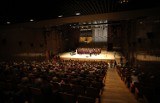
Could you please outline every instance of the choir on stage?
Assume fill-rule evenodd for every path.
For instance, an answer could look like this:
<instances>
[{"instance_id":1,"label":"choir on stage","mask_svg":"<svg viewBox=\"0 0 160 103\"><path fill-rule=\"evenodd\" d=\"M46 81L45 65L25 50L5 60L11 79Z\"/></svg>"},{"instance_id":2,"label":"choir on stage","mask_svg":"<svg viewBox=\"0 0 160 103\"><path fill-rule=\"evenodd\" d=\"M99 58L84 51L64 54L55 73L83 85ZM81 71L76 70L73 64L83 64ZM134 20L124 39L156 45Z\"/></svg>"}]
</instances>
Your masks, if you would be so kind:
<instances>
[{"instance_id":1,"label":"choir on stage","mask_svg":"<svg viewBox=\"0 0 160 103\"><path fill-rule=\"evenodd\" d=\"M101 53L101 48L77 48L77 54L90 54L91 55L92 54L97 55Z\"/></svg>"}]
</instances>

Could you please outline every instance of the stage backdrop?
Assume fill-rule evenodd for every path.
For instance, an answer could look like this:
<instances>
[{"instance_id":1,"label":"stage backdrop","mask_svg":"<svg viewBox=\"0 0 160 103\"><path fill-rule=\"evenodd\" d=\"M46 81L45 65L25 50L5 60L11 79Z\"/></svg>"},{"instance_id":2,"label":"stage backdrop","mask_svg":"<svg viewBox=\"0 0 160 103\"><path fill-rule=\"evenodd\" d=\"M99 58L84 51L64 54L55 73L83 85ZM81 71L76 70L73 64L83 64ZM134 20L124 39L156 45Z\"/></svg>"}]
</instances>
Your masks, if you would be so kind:
<instances>
[{"instance_id":1,"label":"stage backdrop","mask_svg":"<svg viewBox=\"0 0 160 103\"><path fill-rule=\"evenodd\" d=\"M79 41L82 42L88 43L93 42L107 42L108 32L108 26L104 25L106 26L103 25L102 25L89 29L84 29L80 30L80 37Z\"/></svg>"}]
</instances>

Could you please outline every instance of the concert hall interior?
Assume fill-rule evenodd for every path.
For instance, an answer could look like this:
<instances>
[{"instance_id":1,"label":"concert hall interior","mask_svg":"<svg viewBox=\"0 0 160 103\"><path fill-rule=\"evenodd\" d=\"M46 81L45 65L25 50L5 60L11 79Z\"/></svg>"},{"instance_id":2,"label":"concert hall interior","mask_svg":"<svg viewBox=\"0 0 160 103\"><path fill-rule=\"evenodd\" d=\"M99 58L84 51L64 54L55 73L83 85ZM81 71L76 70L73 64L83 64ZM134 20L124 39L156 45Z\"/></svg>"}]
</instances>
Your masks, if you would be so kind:
<instances>
[{"instance_id":1,"label":"concert hall interior","mask_svg":"<svg viewBox=\"0 0 160 103\"><path fill-rule=\"evenodd\" d=\"M160 103L160 32L160 3L156 0L47 0L43 1L23 0L1 0L0 3L0 102L3 103Z\"/></svg>"}]
</instances>

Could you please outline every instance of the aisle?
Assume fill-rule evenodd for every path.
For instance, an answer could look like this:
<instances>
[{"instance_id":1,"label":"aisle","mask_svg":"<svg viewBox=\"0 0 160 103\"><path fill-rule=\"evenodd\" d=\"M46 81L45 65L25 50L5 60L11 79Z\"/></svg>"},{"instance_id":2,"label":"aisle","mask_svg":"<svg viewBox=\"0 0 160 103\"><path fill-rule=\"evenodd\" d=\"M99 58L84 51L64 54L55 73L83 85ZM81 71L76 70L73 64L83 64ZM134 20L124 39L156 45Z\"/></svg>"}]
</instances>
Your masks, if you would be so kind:
<instances>
[{"instance_id":1,"label":"aisle","mask_svg":"<svg viewBox=\"0 0 160 103\"><path fill-rule=\"evenodd\" d=\"M129 90L126 86L123 81L122 81L117 73L116 69L110 68L112 69L108 69L107 76L105 81L105 85L101 100L101 103L139 103L135 98L134 96Z\"/></svg>"}]
</instances>

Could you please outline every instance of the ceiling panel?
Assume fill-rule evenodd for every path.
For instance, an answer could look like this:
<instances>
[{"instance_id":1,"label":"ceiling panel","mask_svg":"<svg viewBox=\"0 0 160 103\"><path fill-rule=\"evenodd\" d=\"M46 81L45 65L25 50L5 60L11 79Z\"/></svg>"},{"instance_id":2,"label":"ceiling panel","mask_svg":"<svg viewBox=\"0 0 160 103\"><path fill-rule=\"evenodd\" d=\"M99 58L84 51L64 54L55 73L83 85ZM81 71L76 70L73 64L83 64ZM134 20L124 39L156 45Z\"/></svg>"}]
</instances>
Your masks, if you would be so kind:
<instances>
[{"instance_id":1,"label":"ceiling panel","mask_svg":"<svg viewBox=\"0 0 160 103\"><path fill-rule=\"evenodd\" d=\"M9 21L12 23L18 23L25 22L29 22L30 19L34 19L36 21L44 20L49 19L53 19L58 18L59 15L63 15L63 17L66 17L75 16L75 13L79 13L82 15L100 14L105 13L116 12L121 11L125 11L139 9L155 7L159 7L160 6L158 2L158 0L1 0L0 3L0 24L7 23L5 22Z\"/></svg>"}]
</instances>

